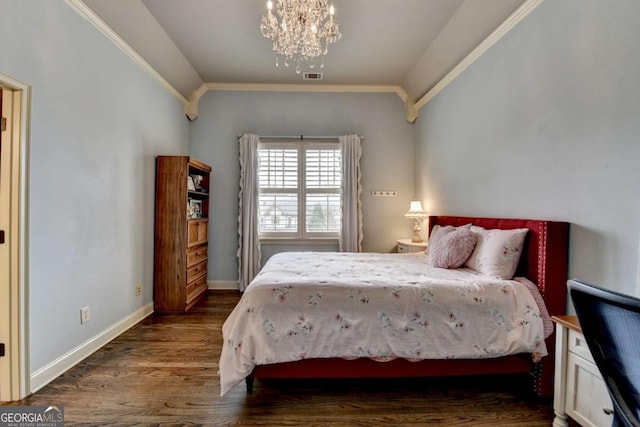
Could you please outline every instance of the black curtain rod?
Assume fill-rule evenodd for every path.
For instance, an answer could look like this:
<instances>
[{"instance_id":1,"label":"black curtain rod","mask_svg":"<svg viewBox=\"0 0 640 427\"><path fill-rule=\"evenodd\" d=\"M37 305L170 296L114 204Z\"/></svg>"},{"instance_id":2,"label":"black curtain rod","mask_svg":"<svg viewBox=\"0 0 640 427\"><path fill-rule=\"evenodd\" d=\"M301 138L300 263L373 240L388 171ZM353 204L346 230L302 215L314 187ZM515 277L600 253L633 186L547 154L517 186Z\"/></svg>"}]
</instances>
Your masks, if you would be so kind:
<instances>
[{"instance_id":1,"label":"black curtain rod","mask_svg":"<svg viewBox=\"0 0 640 427\"><path fill-rule=\"evenodd\" d=\"M288 136L281 136L261 135L257 135L261 138L268 139L281 139L298 140L302 141L307 140L335 140L339 139L339 136L309 136L301 134L302 135ZM358 135L360 137L361 141L364 140L364 136ZM238 135L238 139L242 137L242 135Z\"/></svg>"}]
</instances>

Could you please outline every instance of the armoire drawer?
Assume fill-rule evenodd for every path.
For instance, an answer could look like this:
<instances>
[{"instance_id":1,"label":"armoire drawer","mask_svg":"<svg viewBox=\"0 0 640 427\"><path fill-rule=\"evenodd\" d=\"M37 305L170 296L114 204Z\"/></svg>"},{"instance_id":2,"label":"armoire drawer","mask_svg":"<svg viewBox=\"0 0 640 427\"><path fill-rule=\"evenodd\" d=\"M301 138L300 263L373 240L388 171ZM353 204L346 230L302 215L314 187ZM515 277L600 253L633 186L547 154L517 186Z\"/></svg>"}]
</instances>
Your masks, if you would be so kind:
<instances>
[{"instance_id":1,"label":"armoire drawer","mask_svg":"<svg viewBox=\"0 0 640 427\"><path fill-rule=\"evenodd\" d=\"M207 259L208 255L208 247L205 245L194 247L188 249L186 254L187 258L187 269Z\"/></svg>"},{"instance_id":2,"label":"armoire drawer","mask_svg":"<svg viewBox=\"0 0 640 427\"><path fill-rule=\"evenodd\" d=\"M196 279L203 275L206 277L207 270L207 266L206 259L205 261L191 267L187 269L187 284L191 283L192 282Z\"/></svg>"},{"instance_id":3,"label":"armoire drawer","mask_svg":"<svg viewBox=\"0 0 640 427\"><path fill-rule=\"evenodd\" d=\"M208 238L208 220L204 219L200 219L198 220L189 220L187 226L187 247L190 248L207 242Z\"/></svg>"},{"instance_id":4,"label":"armoire drawer","mask_svg":"<svg viewBox=\"0 0 640 427\"><path fill-rule=\"evenodd\" d=\"M196 302L198 297L207 290L207 279L206 275L204 275L192 282L187 285L186 292L186 307L189 308Z\"/></svg>"}]
</instances>

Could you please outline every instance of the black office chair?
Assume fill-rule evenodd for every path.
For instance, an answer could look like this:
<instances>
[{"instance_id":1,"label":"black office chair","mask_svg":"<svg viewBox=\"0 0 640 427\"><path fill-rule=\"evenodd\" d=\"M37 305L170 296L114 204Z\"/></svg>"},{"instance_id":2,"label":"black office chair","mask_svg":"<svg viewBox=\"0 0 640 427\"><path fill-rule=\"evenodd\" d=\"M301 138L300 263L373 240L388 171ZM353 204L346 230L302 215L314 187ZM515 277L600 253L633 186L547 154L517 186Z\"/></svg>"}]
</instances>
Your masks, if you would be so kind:
<instances>
[{"instance_id":1,"label":"black office chair","mask_svg":"<svg viewBox=\"0 0 640 427\"><path fill-rule=\"evenodd\" d=\"M588 284L574 279L568 281L568 288L586 341L611 397L614 408L613 426L640 426L640 299Z\"/></svg>"}]
</instances>

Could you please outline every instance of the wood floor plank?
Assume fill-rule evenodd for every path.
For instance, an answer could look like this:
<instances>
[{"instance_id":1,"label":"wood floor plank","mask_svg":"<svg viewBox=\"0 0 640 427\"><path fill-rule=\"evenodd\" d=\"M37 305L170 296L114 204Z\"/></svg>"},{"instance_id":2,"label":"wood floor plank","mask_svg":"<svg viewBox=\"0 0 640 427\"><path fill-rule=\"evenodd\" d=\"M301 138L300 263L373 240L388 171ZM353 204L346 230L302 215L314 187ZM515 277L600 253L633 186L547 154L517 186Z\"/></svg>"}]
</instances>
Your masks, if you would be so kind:
<instances>
[{"instance_id":1,"label":"wood floor plank","mask_svg":"<svg viewBox=\"0 0 640 427\"><path fill-rule=\"evenodd\" d=\"M456 426L465 427L550 426L553 418L550 399L538 400L522 391L530 389L527 376L372 380L338 380L256 381L253 395L247 395L244 384L240 384L223 397L219 397L218 361L222 346L221 328L224 321L239 299L239 293L230 291L209 291L206 298L187 314L152 315L116 339L35 394L11 405L64 405L66 425L116 425L307 426Z\"/></svg>"}]
</instances>

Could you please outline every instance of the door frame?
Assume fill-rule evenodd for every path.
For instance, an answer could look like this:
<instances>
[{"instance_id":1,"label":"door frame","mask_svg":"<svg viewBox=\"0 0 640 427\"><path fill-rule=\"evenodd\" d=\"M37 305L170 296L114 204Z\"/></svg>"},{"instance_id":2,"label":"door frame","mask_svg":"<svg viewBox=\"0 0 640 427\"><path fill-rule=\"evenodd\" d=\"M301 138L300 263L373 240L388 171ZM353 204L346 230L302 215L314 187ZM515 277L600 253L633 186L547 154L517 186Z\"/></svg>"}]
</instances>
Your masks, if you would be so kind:
<instances>
[{"instance_id":1,"label":"door frame","mask_svg":"<svg viewBox=\"0 0 640 427\"><path fill-rule=\"evenodd\" d=\"M3 95L3 109L7 118L7 131L3 135L4 153L8 153L1 171L3 184L0 209L6 209L0 213L0 218L6 218L4 248L9 252L4 254L5 259L0 261L9 265L8 271L0 272L0 292L8 311L3 310L0 314L0 322L4 324L3 334L7 333L5 357L0 358L0 401L14 401L25 397L31 392L30 379L28 337L28 261L27 253L28 207L28 169L31 96L31 86L11 76L0 71L0 89L4 90Z\"/></svg>"}]
</instances>

